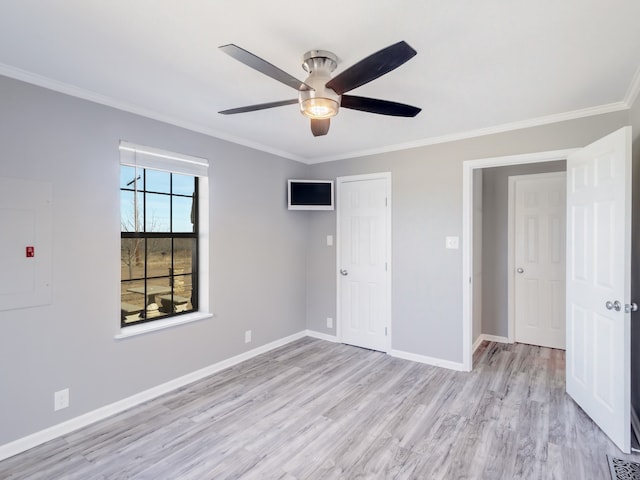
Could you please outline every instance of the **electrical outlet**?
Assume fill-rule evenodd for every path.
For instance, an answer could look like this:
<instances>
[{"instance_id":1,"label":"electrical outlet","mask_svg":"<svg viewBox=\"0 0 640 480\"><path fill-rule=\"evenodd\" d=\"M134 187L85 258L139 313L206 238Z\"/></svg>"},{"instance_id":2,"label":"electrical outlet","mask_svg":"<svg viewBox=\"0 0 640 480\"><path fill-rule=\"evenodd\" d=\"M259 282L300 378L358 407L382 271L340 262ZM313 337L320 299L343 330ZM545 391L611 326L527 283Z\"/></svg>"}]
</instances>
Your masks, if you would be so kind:
<instances>
[{"instance_id":1,"label":"electrical outlet","mask_svg":"<svg viewBox=\"0 0 640 480\"><path fill-rule=\"evenodd\" d=\"M331 317L327 317L326 322L327 328L331 329L332 327L333 329L333 319Z\"/></svg>"},{"instance_id":2,"label":"electrical outlet","mask_svg":"<svg viewBox=\"0 0 640 480\"><path fill-rule=\"evenodd\" d=\"M447 249L458 249L459 247L459 237L455 236L448 236L445 243Z\"/></svg>"},{"instance_id":3,"label":"electrical outlet","mask_svg":"<svg viewBox=\"0 0 640 480\"><path fill-rule=\"evenodd\" d=\"M251 330L247 330L246 332L245 330L245 343L250 343L252 338L252 332Z\"/></svg>"},{"instance_id":4,"label":"electrical outlet","mask_svg":"<svg viewBox=\"0 0 640 480\"><path fill-rule=\"evenodd\" d=\"M54 411L56 411L69 407L69 388L54 392Z\"/></svg>"}]
</instances>

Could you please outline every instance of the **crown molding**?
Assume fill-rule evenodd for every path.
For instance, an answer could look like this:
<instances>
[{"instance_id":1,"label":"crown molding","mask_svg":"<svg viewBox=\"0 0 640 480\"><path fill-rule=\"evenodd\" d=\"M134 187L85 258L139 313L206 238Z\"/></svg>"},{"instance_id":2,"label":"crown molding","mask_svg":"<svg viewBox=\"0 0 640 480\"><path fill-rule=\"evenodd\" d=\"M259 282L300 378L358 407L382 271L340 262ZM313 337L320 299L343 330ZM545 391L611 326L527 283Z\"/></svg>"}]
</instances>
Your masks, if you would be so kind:
<instances>
[{"instance_id":1,"label":"crown molding","mask_svg":"<svg viewBox=\"0 0 640 480\"><path fill-rule=\"evenodd\" d=\"M631 108L635 102L640 92L640 68L639 66L634 75L630 84L627 92L625 96L624 101L628 108Z\"/></svg>"},{"instance_id":2,"label":"crown molding","mask_svg":"<svg viewBox=\"0 0 640 480\"><path fill-rule=\"evenodd\" d=\"M314 164L380 154L457 141L534 127L603 114L624 110L629 108L626 102L617 102L599 106L593 107L515 122L457 133L435 137L377 148L352 152L342 155L312 159L307 163Z\"/></svg>"},{"instance_id":3,"label":"crown molding","mask_svg":"<svg viewBox=\"0 0 640 480\"><path fill-rule=\"evenodd\" d=\"M286 151L274 148L197 124L183 120L177 117L165 114L131 103L122 101L63 82L58 81L8 65L0 63L0 75L18 80L71 96L158 121L233 143L280 157L304 163L305 159Z\"/></svg>"},{"instance_id":4,"label":"crown molding","mask_svg":"<svg viewBox=\"0 0 640 480\"><path fill-rule=\"evenodd\" d=\"M493 126L386 146L377 148L354 151L343 154L314 158L301 156L213 129L127 102L122 101L63 82L58 81L8 65L0 63L0 74L15 79L75 97L155 120L263 152L309 165L392 152L457 141L556 123L630 109L640 93L640 67L636 70L623 101L608 104Z\"/></svg>"}]
</instances>

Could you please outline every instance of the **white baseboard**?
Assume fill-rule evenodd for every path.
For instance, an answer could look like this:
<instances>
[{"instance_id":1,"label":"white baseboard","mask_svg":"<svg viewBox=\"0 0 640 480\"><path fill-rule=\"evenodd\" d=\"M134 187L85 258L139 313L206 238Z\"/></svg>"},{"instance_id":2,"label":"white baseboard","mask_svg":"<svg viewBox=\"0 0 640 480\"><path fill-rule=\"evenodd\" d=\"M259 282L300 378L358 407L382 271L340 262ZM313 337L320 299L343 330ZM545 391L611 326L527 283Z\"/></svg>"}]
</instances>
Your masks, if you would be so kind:
<instances>
[{"instance_id":1,"label":"white baseboard","mask_svg":"<svg viewBox=\"0 0 640 480\"><path fill-rule=\"evenodd\" d=\"M391 349L386 353L391 356L421 363L450 369L460 371L465 371L461 362L459 363L432 357ZM339 343L340 341L337 336L329 335L311 330L306 331L307 336L335 343Z\"/></svg>"},{"instance_id":2,"label":"white baseboard","mask_svg":"<svg viewBox=\"0 0 640 480\"><path fill-rule=\"evenodd\" d=\"M491 335L487 334L481 334L474 343L472 349L474 353L483 341L488 341L500 343L511 343L507 337Z\"/></svg>"},{"instance_id":3,"label":"white baseboard","mask_svg":"<svg viewBox=\"0 0 640 480\"><path fill-rule=\"evenodd\" d=\"M305 330L248 351L193 372L131 396L30 435L0 446L0 460L3 460L41 444L59 437L128 409L211 375L222 370L240 363L256 356L287 344L306 336L316 336L318 333Z\"/></svg>"},{"instance_id":4,"label":"white baseboard","mask_svg":"<svg viewBox=\"0 0 640 480\"><path fill-rule=\"evenodd\" d=\"M141 404L237 364L307 336L331 342L339 342L338 337L311 330L302 331L248 351L172 380L121 400L6 444L0 446L0 461L39 445ZM455 362L397 350L389 350L388 354L395 357L430 365L461 371L465 371L462 363ZM502 337L484 336L486 340L497 341Z\"/></svg>"},{"instance_id":5,"label":"white baseboard","mask_svg":"<svg viewBox=\"0 0 640 480\"><path fill-rule=\"evenodd\" d=\"M392 349L385 353L391 356L434 366L446 368L459 371L465 371L461 362L459 363L441 359L403 351ZM306 331L307 336L335 343L339 343L341 341L334 335L330 335L311 330Z\"/></svg>"},{"instance_id":6,"label":"white baseboard","mask_svg":"<svg viewBox=\"0 0 640 480\"><path fill-rule=\"evenodd\" d=\"M306 334L307 336L327 341L335 343L339 342L338 338L334 335L325 334L323 333L311 330L306 330Z\"/></svg>"},{"instance_id":7,"label":"white baseboard","mask_svg":"<svg viewBox=\"0 0 640 480\"><path fill-rule=\"evenodd\" d=\"M430 365L449 369L459 371L466 371L462 363L421 355L393 349L387 352L391 356Z\"/></svg>"}]
</instances>

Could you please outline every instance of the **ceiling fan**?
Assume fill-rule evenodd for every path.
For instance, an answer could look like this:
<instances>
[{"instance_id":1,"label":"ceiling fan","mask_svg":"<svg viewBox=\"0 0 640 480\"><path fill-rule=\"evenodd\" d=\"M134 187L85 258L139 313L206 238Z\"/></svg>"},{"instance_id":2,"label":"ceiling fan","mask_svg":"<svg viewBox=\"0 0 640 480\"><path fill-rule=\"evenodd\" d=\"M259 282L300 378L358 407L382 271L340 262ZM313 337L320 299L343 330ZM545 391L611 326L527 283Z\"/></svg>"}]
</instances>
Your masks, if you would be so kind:
<instances>
[{"instance_id":1,"label":"ceiling fan","mask_svg":"<svg viewBox=\"0 0 640 480\"><path fill-rule=\"evenodd\" d=\"M330 126L330 118L336 115L340 107L384 115L404 117L414 117L422 110L418 107L380 99L349 95L345 93L369 82L395 69L415 56L417 52L404 41L400 41L381 50L365 58L332 78L331 74L337 66L337 55L323 50L311 50L303 56L303 69L309 74L304 83L265 60L233 44L224 45L219 47L222 51L244 64L298 91L298 98L253 105L220 111L219 114L235 114L299 103L301 112L311 119L311 130L314 136L326 135Z\"/></svg>"}]
</instances>

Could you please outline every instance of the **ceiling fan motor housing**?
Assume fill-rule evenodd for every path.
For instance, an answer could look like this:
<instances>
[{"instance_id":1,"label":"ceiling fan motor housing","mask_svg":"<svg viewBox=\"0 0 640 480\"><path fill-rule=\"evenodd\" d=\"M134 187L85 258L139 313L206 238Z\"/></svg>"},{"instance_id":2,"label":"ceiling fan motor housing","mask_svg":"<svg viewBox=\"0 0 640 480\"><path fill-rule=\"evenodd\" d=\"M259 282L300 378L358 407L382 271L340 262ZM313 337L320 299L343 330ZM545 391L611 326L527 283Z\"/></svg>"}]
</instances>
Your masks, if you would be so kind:
<instances>
[{"instance_id":1,"label":"ceiling fan motor housing","mask_svg":"<svg viewBox=\"0 0 640 480\"><path fill-rule=\"evenodd\" d=\"M315 90L301 89L299 92L299 101L301 113L311 118L320 119L325 118L329 118L336 115L340 106L341 96L337 94L334 90L325 86L331 79L331 74L337 66L337 56L330 52L321 50L312 50L303 55L303 69L310 74L304 82Z\"/></svg>"}]
</instances>

